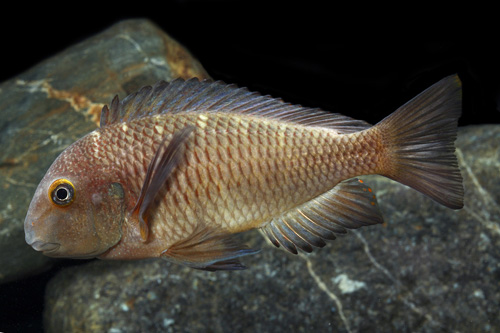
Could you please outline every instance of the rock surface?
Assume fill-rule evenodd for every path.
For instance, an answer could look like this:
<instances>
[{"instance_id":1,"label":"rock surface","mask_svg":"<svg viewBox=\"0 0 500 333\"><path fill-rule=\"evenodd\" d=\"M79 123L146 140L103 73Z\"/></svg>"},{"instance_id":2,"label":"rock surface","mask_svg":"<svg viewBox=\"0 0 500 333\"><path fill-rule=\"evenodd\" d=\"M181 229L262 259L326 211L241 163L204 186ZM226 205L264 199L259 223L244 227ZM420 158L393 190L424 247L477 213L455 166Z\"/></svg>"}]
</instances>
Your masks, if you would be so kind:
<instances>
[{"instance_id":1,"label":"rock surface","mask_svg":"<svg viewBox=\"0 0 500 333\"><path fill-rule=\"evenodd\" d=\"M353 231L309 255L294 256L269 246L259 232L249 232L241 238L251 246L263 248L260 253L243 260L250 269L240 272L202 272L158 260L127 262L94 261L65 269L51 280L46 289L44 321L46 332L198 332L280 332L323 331L346 332L370 331L437 332L500 331L498 312L500 305L500 219L498 177L500 166L500 126L477 126L462 128L457 143L457 152L466 188L465 209L452 211L438 205L417 192L380 177L364 177L376 191L386 224ZM33 251L24 241L23 222L29 202L37 184L52 161L65 147L95 127L101 107L117 93L122 97L145 84L176 77L208 77L202 66L174 41L147 21L130 21L121 23L43 63L14 79L0 84L0 198L0 284L46 269L53 260ZM15 305L16 297L3 301L5 309ZM14 290L9 294L17 296L22 290ZM28 313L33 309L23 308L22 313Z\"/></svg>"},{"instance_id":2,"label":"rock surface","mask_svg":"<svg viewBox=\"0 0 500 333\"><path fill-rule=\"evenodd\" d=\"M44 270L52 260L34 251L24 241L23 221L31 198L40 179L58 154L67 146L85 134L96 128L101 108L117 94L123 97L144 85L152 84L159 80L170 80L176 77L192 77L209 78L200 64L180 45L150 22L143 20L132 20L118 23L102 33L68 49L13 79L0 84L0 199L0 283L9 281Z\"/></svg>"},{"instance_id":3,"label":"rock surface","mask_svg":"<svg viewBox=\"0 0 500 333\"><path fill-rule=\"evenodd\" d=\"M465 185L465 208L459 211L448 210L413 190L381 177L363 177L376 191L385 220L385 225L364 228L351 232L309 255L294 256L269 246L258 232L249 232L242 237L250 246L263 248L259 254L243 259L250 269L240 272L206 272L193 270L159 260L128 262L94 261L84 265L63 270L48 285L46 295L45 328L48 332L76 331L125 332L291 332L360 332L364 331L433 332L500 332L499 310L500 304L500 208L500 195L498 177L500 166L500 126L474 126L460 128L457 153Z\"/></svg>"}]
</instances>

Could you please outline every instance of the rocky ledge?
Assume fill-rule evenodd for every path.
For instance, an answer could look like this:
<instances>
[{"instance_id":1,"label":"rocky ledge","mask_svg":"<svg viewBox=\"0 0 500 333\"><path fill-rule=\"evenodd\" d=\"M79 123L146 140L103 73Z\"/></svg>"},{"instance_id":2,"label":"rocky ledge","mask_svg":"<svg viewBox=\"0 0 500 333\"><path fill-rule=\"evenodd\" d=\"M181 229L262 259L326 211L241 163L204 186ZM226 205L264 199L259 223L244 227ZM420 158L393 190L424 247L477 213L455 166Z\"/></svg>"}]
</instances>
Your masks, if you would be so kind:
<instances>
[{"instance_id":1,"label":"rocky ledge","mask_svg":"<svg viewBox=\"0 0 500 333\"><path fill-rule=\"evenodd\" d=\"M35 252L25 245L23 223L29 203L38 183L50 165L60 152L70 144L97 127L101 109L117 94L122 97L159 80L170 80L177 77L188 78L196 76L203 79L209 77L201 65L180 45L150 22L143 20L133 20L120 23L97 35L56 55L15 78L0 84L0 140L2 148L0 152L0 196L3 200L0 205L0 283L14 280L46 269L52 260Z\"/></svg>"},{"instance_id":2,"label":"rocky ledge","mask_svg":"<svg viewBox=\"0 0 500 333\"><path fill-rule=\"evenodd\" d=\"M268 244L258 232L247 233L242 240L263 250L258 254L243 259L249 269L239 272L204 272L190 269L159 260L128 262L109 262L97 261L64 270L49 283L46 294L45 324L49 332L72 331L131 332L190 332L203 331L226 332L308 332L312 331L357 332L367 331L430 332L451 331L455 332L500 331L498 312L500 304L500 256L497 250L500 245L500 195L496 181L500 164L500 126L474 126L460 129L457 153L465 183L465 208L459 211L448 210L413 190L381 177L364 177L377 194L385 222L382 226L368 227L351 232L309 255L293 256Z\"/></svg>"},{"instance_id":3,"label":"rocky ledge","mask_svg":"<svg viewBox=\"0 0 500 333\"><path fill-rule=\"evenodd\" d=\"M348 332L371 331L433 332L442 331L500 331L498 311L500 304L500 196L498 177L500 166L500 125L461 127L457 144L457 154L465 185L465 207L459 211L446 209L413 190L381 177L363 177L377 193L385 224L353 231L311 254L294 256L269 245L257 231L244 234L241 241L262 249L261 253L243 259L249 270L235 272L211 272L197 271L160 260L117 262L95 260L61 270L47 283L45 296L44 329L48 332L206 332L282 332L321 331ZM124 96L145 84L176 77L209 77L199 63L174 41L148 21L127 21L73 47L19 76L0 85L0 140L2 147L0 158L0 229L0 281L6 283L47 269L54 261L35 252L24 242L23 219L37 183L49 165L62 149L95 127L100 108L116 94ZM25 290L11 291L16 298L36 296Z\"/></svg>"}]
</instances>

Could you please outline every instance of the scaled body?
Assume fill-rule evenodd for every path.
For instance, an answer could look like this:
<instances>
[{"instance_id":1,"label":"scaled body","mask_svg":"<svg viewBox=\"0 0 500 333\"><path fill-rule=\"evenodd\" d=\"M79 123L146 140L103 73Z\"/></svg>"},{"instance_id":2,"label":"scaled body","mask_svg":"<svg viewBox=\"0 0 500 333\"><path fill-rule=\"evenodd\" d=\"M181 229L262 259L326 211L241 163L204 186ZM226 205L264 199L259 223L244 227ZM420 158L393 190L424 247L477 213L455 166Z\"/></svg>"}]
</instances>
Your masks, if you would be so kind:
<instances>
[{"instance_id":1,"label":"scaled body","mask_svg":"<svg viewBox=\"0 0 500 333\"><path fill-rule=\"evenodd\" d=\"M411 124L410 110L399 110L375 127L346 117L295 106L219 83L199 82L194 80L163 83L130 96L120 104L114 99L110 110L104 108L100 128L73 144L54 162L38 188L25 221L27 242L51 256L92 257L112 259L132 259L163 256L168 259L201 269L237 269L242 267L237 257L255 252L233 240L232 234L261 227L273 243L295 253L297 247L309 252L313 246L321 247L338 232L382 221L374 195L368 187L356 180L340 183L358 175L381 174L415 187L422 192L453 208L461 207L461 179L453 153L459 107L459 85L456 78L448 78L437 84L442 91L431 91L422 103L438 105L429 111L423 104L423 115L414 116L416 124L399 126L398 112ZM63 190L52 189L54 181L68 180L75 191L70 203ZM422 129L426 111L430 114L430 130ZM436 185L422 188L421 175ZM454 105L439 108L443 98ZM51 202L51 195L64 203ZM79 215L79 223L69 223Z\"/></svg>"}]
</instances>

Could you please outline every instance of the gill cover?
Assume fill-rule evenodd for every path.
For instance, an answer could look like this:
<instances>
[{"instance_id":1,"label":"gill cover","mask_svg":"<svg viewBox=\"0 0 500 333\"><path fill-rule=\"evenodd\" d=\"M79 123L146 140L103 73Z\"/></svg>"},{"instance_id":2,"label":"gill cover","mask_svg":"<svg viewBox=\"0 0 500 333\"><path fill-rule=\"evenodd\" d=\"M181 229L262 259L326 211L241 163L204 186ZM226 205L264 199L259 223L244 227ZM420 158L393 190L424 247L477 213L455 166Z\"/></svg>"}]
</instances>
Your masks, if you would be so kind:
<instances>
[{"instance_id":1,"label":"gill cover","mask_svg":"<svg viewBox=\"0 0 500 333\"><path fill-rule=\"evenodd\" d=\"M119 242L122 236L122 225L124 218L125 207L123 186L119 183L109 183L111 184L101 186L101 190L96 193L92 194L91 203L87 209L88 219L92 219L94 229L97 237L94 237L94 243L92 247L96 250L92 256L96 256L108 250Z\"/></svg>"}]
</instances>

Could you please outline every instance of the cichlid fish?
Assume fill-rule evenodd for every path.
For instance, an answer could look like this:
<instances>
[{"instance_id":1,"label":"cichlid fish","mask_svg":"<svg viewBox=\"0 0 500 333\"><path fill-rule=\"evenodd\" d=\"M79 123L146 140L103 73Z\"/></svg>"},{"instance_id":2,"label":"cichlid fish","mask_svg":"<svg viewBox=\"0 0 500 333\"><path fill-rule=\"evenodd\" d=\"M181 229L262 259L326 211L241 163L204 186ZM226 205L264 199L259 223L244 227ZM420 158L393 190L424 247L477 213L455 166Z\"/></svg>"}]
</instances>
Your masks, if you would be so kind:
<instances>
[{"instance_id":1,"label":"cichlid fish","mask_svg":"<svg viewBox=\"0 0 500 333\"><path fill-rule=\"evenodd\" d=\"M296 254L298 249L308 252L350 229L383 222L375 196L367 185L353 176L379 174L412 187L447 207L457 210L463 206L463 190L462 179L454 153L458 119L461 113L461 84L457 75L442 79L374 126L345 116L294 105L221 82L175 80L170 83L160 82L127 97L120 103L116 96L110 106L103 108L99 128L69 146L53 163L40 183L31 202L24 225L26 240L34 249L52 257L119 259L134 259L160 257L198 269L215 270L244 268L237 258L257 252L238 242L234 235L258 227L277 246Z\"/></svg>"}]
</instances>

